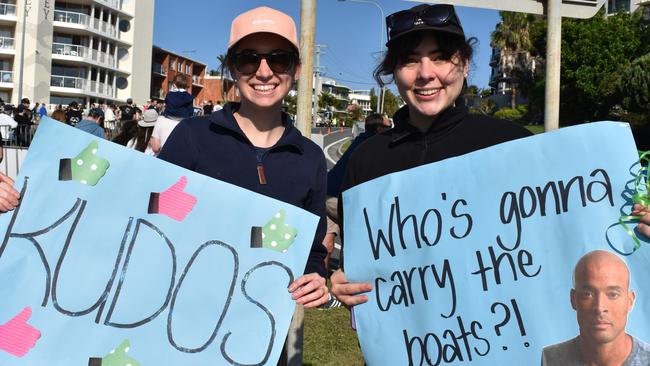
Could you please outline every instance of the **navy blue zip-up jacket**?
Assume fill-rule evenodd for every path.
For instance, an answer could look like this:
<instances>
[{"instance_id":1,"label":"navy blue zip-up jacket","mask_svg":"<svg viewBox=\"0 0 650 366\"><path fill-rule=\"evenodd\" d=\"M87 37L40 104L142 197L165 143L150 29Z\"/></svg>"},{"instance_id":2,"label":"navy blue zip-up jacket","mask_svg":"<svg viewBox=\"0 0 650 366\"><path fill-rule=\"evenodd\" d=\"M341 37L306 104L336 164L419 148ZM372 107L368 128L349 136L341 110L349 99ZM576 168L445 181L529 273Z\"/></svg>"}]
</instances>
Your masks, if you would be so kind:
<instances>
[{"instance_id":1,"label":"navy blue zip-up jacket","mask_svg":"<svg viewBox=\"0 0 650 366\"><path fill-rule=\"evenodd\" d=\"M286 118L282 118L285 130L279 141L258 159L255 148L238 125L233 115L239 105L235 103L227 103L223 109L208 116L195 117L183 120L174 130L164 145L158 157L174 164L211 177L279 200L304 209L320 217L319 223L306 266L305 273L317 272L325 278L327 274L324 265L326 250L322 244L326 229L325 212L326 178L326 163L323 153L317 145L301 135L299 131ZM263 185L258 171L261 167L266 181Z\"/></svg>"}]
</instances>

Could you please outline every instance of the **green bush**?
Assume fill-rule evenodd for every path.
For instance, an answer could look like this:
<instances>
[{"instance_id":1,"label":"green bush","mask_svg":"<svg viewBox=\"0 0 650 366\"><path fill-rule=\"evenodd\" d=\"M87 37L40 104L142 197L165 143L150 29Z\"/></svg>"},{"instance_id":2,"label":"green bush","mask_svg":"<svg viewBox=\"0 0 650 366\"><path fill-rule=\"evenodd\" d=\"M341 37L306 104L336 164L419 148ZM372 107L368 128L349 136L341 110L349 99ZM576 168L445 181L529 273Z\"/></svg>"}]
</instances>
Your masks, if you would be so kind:
<instances>
[{"instance_id":1,"label":"green bush","mask_svg":"<svg viewBox=\"0 0 650 366\"><path fill-rule=\"evenodd\" d=\"M519 119L523 116L522 112L517 109L514 109L505 107L495 112L494 117L501 119L505 119L507 120L514 121Z\"/></svg>"}]
</instances>

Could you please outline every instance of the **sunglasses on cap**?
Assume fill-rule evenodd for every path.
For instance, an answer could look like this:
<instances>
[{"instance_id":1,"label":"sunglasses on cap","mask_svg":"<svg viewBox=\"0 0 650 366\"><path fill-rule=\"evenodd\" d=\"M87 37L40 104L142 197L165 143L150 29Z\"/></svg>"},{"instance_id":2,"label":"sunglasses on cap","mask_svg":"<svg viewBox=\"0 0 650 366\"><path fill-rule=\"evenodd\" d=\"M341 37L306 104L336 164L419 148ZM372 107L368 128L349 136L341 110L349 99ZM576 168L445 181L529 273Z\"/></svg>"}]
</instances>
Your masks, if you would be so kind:
<instances>
[{"instance_id":1,"label":"sunglasses on cap","mask_svg":"<svg viewBox=\"0 0 650 366\"><path fill-rule=\"evenodd\" d=\"M464 35L460 22L452 5L440 4L435 5L419 6L414 8L397 12L386 17L386 24L387 34L389 42L393 39L405 32L409 31L415 28L426 28L426 26L436 27L440 27L439 30L457 34Z\"/></svg>"},{"instance_id":2,"label":"sunglasses on cap","mask_svg":"<svg viewBox=\"0 0 650 366\"><path fill-rule=\"evenodd\" d=\"M251 51L244 51L233 56L233 65L238 72L242 74L254 74L259 68L262 59L265 59L270 69L275 73L289 73L295 66L299 56L294 52L282 50L279 50L264 54Z\"/></svg>"}]
</instances>

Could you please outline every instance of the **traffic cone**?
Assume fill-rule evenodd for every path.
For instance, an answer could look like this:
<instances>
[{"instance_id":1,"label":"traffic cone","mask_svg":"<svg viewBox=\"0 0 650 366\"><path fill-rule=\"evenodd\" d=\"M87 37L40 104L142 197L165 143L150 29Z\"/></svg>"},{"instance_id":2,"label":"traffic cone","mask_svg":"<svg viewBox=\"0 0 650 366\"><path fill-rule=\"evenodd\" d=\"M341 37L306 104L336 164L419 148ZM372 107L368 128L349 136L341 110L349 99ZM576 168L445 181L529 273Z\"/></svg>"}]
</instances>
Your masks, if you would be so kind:
<instances>
[{"instance_id":1,"label":"traffic cone","mask_svg":"<svg viewBox=\"0 0 650 366\"><path fill-rule=\"evenodd\" d=\"M340 128L340 132L343 133L344 132L344 128L342 125Z\"/></svg>"},{"instance_id":2,"label":"traffic cone","mask_svg":"<svg viewBox=\"0 0 650 366\"><path fill-rule=\"evenodd\" d=\"M330 128L331 127L328 127L327 132L328 136L329 135L331 131Z\"/></svg>"},{"instance_id":3,"label":"traffic cone","mask_svg":"<svg viewBox=\"0 0 650 366\"><path fill-rule=\"evenodd\" d=\"M319 134L322 135L323 133L322 132L322 128L319 129Z\"/></svg>"}]
</instances>

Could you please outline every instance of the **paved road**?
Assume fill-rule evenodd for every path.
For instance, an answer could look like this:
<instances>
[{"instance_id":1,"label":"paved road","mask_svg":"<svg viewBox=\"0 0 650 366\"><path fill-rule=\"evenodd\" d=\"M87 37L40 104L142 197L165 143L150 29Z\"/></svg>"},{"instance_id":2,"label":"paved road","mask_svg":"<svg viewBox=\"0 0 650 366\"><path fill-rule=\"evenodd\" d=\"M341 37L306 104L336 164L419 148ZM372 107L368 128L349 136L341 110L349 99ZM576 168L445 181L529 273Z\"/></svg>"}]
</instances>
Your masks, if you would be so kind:
<instances>
[{"instance_id":1,"label":"paved road","mask_svg":"<svg viewBox=\"0 0 650 366\"><path fill-rule=\"evenodd\" d=\"M327 170L331 169L336 162L340 157L340 149L342 145L352 137L352 128L344 128L342 132L339 128L333 129L335 128L330 129L330 133L327 135L327 128L313 128L311 132L315 134L324 133L324 152L327 162Z\"/></svg>"}]
</instances>

